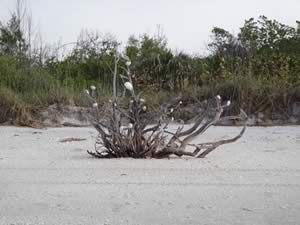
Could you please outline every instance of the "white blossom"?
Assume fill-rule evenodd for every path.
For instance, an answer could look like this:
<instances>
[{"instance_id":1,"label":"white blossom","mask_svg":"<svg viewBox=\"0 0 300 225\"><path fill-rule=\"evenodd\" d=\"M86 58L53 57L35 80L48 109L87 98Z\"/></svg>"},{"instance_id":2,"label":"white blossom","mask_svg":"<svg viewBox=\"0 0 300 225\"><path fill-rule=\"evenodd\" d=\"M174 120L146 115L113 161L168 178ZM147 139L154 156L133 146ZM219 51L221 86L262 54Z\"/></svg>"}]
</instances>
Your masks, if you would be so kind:
<instances>
[{"instance_id":1,"label":"white blossom","mask_svg":"<svg viewBox=\"0 0 300 225\"><path fill-rule=\"evenodd\" d=\"M221 100L221 96L219 95L215 96L220 100Z\"/></svg>"},{"instance_id":2,"label":"white blossom","mask_svg":"<svg viewBox=\"0 0 300 225\"><path fill-rule=\"evenodd\" d=\"M171 120L174 121L174 117L172 117Z\"/></svg>"},{"instance_id":3,"label":"white blossom","mask_svg":"<svg viewBox=\"0 0 300 225\"><path fill-rule=\"evenodd\" d=\"M232 105L231 104L231 101L229 99L226 104L228 106Z\"/></svg>"},{"instance_id":4,"label":"white blossom","mask_svg":"<svg viewBox=\"0 0 300 225\"><path fill-rule=\"evenodd\" d=\"M94 104L93 102L93 107L96 108L98 107L98 103L96 101Z\"/></svg>"},{"instance_id":5,"label":"white blossom","mask_svg":"<svg viewBox=\"0 0 300 225\"><path fill-rule=\"evenodd\" d=\"M91 85L90 88L92 91L95 91L96 89L97 88L93 85Z\"/></svg>"},{"instance_id":6,"label":"white blossom","mask_svg":"<svg viewBox=\"0 0 300 225\"><path fill-rule=\"evenodd\" d=\"M144 111L146 111L147 110L147 106L143 106L142 109Z\"/></svg>"},{"instance_id":7,"label":"white blossom","mask_svg":"<svg viewBox=\"0 0 300 225\"><path fill-rule=\"evenodd\" d=\"M179 102L180 106L183 102L181 101Z\"/></svg>"},{"instance_id":8,"label":"white blossom","mask_svg":"<svg viewBox=\"0 0 300 225\"><path fill-rule=\"evenodd\" d=\"M130 66L131 65L131 61L127 60L129 61L126 61L126 66Z\"/></svg>"},{"instance_id":9,"label":"white blossom","mask_svg":"<svg viewBox=\"0 0 300 225\"><path fill-rule=\"evenodd\" d=\"M132 129L133 128L133 124L131 123L129 123L128 126L129 129Z\"/></svg>"},{"instance_id":10,"label":"white blossom","mask_svg":"<svg viewBox=\"0 0 300 225\"><path fill-rule=\"evenodd\" d=\"M89 95L90 94L88 90L86 88L85 93Z\"/></svg>"},{"instance_id":11,"label":"white blossom","mask_svg":"<svg viewBox=\"0 0 300 225\"><path fill-rule=\"evenodd\" d=\"M133 91L133 87L131 83L127 81L127 82L124 83L125 88L130 91Z\"/></svg>"},{"instance_id":12,"label":"white blossom","mask_svg":"<svg viewBox=\"0 0 300 225\"><path fill-rule=\"evenodd\" d=\"M142 103L146 102L145 101L145 99L141 98L140 101Z\"/></svg>"},{"instance_id":13,"label":"white blossom","mask_svg":"<svg viewBox=\"0 0 300 225\"><path fill-rule=\"evenodd\" d=\"M104 52L108 55L111 53L111 50L108 49Z\"/></svg>"}]
</instances>

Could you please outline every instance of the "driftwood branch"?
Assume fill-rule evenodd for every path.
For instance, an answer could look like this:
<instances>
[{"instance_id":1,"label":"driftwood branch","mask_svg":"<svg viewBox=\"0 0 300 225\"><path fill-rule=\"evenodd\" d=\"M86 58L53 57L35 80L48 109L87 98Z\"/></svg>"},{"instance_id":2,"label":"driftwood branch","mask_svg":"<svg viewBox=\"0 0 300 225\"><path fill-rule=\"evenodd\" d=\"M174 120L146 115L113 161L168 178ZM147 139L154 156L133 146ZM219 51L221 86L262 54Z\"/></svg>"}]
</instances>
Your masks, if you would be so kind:
<instances>
[{"instance_id":1,"label":"driftwood branch","mask_svg":"<svg viewBox=\"0 0 300 225\"><path fill-rule=\"evenodd\" d=\"M91 155L98 158L116 158L121 157L144 158L164 158L173 155L180 157L185 156L203 158L220 146L226 144L234 142L241 138L246 129L247 116L243 110L240 110L240 115L234 116L222 117L224 109L230 105L230 101L223 104L221 97L217 96L210 100L199 104L203 109L201 114L197 116L195 122L190 128L184 129L184 126L179 126L176 132L168 131L168 126L172 119L173 112L182 104L181 100L181 96L173 99L162 105L157 113L158 118L158 122L151 125L147 118L147 106L144 99L139 94L135 94L129 69L130 63L126 61L127 69L127 80L124 84L125 90L129 92L131 97L127 107L121 104L116 96L116 86L114 86L113 99L105 110L101 111L102 118L99 118L99 107L89 94L89 97L97 116L94 121L94 126L99 134L95 144L95 151L87 151ZM243 127L238 135L232 138L206 143L193 144L192 142L212 126L229 120L239 120L243 122ZM118 61L116 59L113 83L115 84L116 80L116 65Z\"/></svg>"}]
</instances>

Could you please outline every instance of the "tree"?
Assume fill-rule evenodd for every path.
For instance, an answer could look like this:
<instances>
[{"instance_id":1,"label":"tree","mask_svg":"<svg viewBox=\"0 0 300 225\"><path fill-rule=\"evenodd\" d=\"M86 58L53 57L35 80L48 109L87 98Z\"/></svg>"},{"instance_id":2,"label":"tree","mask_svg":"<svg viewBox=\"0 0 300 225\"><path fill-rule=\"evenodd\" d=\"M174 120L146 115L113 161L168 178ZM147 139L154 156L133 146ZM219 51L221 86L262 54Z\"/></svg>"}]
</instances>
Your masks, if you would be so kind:
<instances>
[{"instance_id":1,"label":"tree","mask_svg":"<svg viewBox=\"0 0 300 225\"><path fill-rule=\"evenodd\" d=\"M282 41L289 40L295 37L297 33L295 28L289 26L281 23L275 20L271 20L264 16L260 16L257 20L251 18L245 21L244 26L240 29L239 38L244 45L250 45L251 48L259 51L280 50L280 44Z\"/></svg>"},{"instance_id":2,"label":"tree","mask_svg":"<svg viewBox=\"0 0 300 225\"><path fill-rule=\"evenodd\" d=\"M96 79L104 75L113 62L113 58L111 56L117 49L119 44L111 35L101 36L96 30L95 32L91 31L83 30L80 34L76 43L74 47L67 57L63 60L70 66L72 66L77 69L72 76L76 76L76 73L84 74L88 78L92 79Z\"/></svg>"},{"instance_id":3,"label":"tree","mask_svg":"<svg viewBox=\"0 0 300 225\"><path fill-rule=\"evenodd\" d=\"M28 48L28 44L26 43L23 31L21 29L20 25L20 21L17 17L16 14L12 14L11 18L6 25L4 25L0 24L0 50L2 54L7 54L13 56L15 56L20 59L22 57L26 55L26 52Z\"/></svg>"},{"instance_id":4,"label":"tree","mask_svg":"<svg viewBox=\"0 0 300 225\"><path fill-rule=\"evenodd\" d=\"M287 25L281 23L275 20L271 20L264 16L260 16L256 21L254 18L247 19L244 24L237 36L235 36L229 32L223 29L218 27L214 27L212 31L212 42L208 45L213 55L225 56L242 57L247 57L252 56L257 53L262 54L278 51L285 51L285 48L290 48L291 44L289 44L290 40L294 45L296 39L300 39L296 29Z\"/></svg>"}]
</instances>

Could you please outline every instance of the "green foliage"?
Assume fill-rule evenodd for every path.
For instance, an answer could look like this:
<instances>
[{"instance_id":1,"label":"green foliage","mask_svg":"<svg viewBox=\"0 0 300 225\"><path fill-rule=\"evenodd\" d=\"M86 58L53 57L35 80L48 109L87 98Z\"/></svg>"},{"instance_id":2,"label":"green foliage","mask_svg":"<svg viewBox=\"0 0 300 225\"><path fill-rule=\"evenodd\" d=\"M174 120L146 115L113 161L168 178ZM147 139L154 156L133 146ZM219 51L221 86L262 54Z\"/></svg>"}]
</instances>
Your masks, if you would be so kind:
<instances>
[{"instance_id":1,"label":"green foliage","mask_svg":"<svg viewBox=\"0 0 300 225\"><path fill-rule=\"evenodd\" d=\"M81 33L74 47L63 57L59 57L52 48L54 54L40 54L38 61L35 56L28 53L28 45L20 26L20 22L13 13L11 19L4 25L0 22L0 85L1 95L0 108L12 108L17 104L18 108L31 107L45 107L54 103L85 105L81 97L82 90L92 85L96 85L103 99L111 96L114 64L114 58L117 53L121 59L117 68L118 74L124 75L126 58L130 58L131 64L130 69L133 76L133 81L139 90L151 99L150 103L154 107L169 96L183 92L187 96L203 99L219 93L226 99L235 100L237 108L244 105L248 112L271 111L277 107L286 108L291 101L299 101L300 71L300 37L299 22L297 29L262 16L257 19L251 18L245 21L238 34L234 35L222 28L216 27L212 28L212 41L208 46L211 51L210 55L205 57L193 56L180 52L176 53L167 47L167 39L163 36L150 36L146 34L139 37L131 36L128 40L123 52L119 53L120 44L113 36L102 36L96 32L85 31ZM122 76L118 76L117 86L121 87L123 83ZM120 87L118 95L122 95Z\"/></svg>"},{"instance_id":2,"label":"green foliage","mask_svg":"<svg viewBox=\"0 0 300 225\"><path fill-rule=\"evenodd\" d=\"M13 56L18 60L19 64L22 63L22 60L26 59L26 53L28 49L28 45L25 40L24 35L24 34L21 29L21 22L19 18L17 18L16 14L13 13L11 17L11 18L6 25L3 25L0 21L0 55L4 54L5 55Z\"/></svg>"}]
</instances>

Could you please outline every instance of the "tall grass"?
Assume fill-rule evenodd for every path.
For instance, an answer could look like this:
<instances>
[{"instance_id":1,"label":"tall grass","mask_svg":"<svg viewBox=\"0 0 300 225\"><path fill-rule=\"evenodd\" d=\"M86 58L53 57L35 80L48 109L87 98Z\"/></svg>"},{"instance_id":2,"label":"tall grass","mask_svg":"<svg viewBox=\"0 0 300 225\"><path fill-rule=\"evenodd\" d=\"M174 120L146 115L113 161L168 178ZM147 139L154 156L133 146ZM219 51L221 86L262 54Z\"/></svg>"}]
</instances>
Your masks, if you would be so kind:
<instances>
[{"instance_id":1,"label":"tall grass","mask_svg":"<svg viewBox=\"0 0 300 225\"><path fill-rule=\"evenodd\" d=\"M189 82L190 77L183 78L184 82L180 90L172 90L161 88L157 89L153 82L149 83L138 84L140 90L148 101L149 107L153 109L158 107L171 96L183 93L185 99L192 104L194 98L201 100L206 99L218 94L225 99L230 100L234 103L232 111L238 110L241 106L249 113L265 112L270 118L275 118L274 115L279 113L287 117L288 113L289 103L300 100L299 76L295 68L285 67L278 67L278 61L260 61L256 58L249 62L238 62L229 58L221 60L217 65L217 69L212 69L212 65L205 65L209 70L199 70L199 73L194 75L193 82ZM46 67L34 65L19 66L14 57L6 56L0 56L0 122L11 120L23 125L31 124L34 119L36 112L47 107L52 104L59 103L68 105L87 106L86 100L82 94L83 90L87 88L91 85L96 85L100 93L99 100L108 100L111 93L111 86L97 79L85 78L82 74L75 77L70 75L61 78L64 71L54 70L50 70ZM204 59L201 64L208 64ZM201 79L201 86L196 80Z\"/></svg>"}]
</instances>

